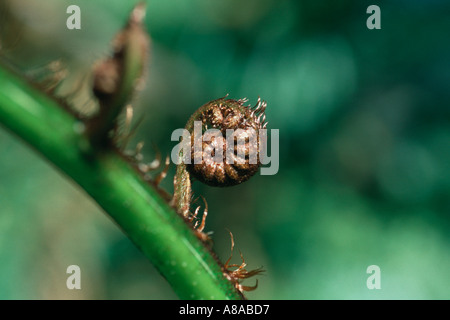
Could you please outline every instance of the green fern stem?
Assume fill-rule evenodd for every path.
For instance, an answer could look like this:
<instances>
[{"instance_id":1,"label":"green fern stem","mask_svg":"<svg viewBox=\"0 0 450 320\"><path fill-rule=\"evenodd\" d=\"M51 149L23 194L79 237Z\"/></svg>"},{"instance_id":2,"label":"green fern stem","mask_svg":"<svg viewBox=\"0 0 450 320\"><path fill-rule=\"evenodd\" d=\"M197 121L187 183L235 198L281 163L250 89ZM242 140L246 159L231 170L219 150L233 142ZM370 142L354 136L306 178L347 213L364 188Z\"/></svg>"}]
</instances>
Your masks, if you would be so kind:
<instances>
[{"instance_id":1,"label":"green fern stem","mask_svg":"<svg viewBox=\"0 0 450 320\"><path fill-rule=\"evenodd\" d=\"M84 124L64 109L55 101L20 77L0 65L0 123L27 143L85 190L105 211L152 262L171 285L181 299L243 299L242 294L224 277L222 267L212 252L198 239L190 226L161 197L156 189L144 181L139 173L114 149L94 149L85 134Z\"/></svg>"}]
</instances>

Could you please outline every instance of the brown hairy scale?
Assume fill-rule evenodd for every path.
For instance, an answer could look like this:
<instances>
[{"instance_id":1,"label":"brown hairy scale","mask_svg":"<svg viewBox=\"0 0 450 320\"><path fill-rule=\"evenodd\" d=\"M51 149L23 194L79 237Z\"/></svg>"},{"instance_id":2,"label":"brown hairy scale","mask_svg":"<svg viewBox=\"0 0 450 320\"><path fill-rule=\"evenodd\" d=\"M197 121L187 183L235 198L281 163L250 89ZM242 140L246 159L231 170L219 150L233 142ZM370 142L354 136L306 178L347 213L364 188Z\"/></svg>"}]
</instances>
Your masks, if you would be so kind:
<instances>
[{"instance_id":1,"label":"brown hairy scale","mask_svg":"<svg viewBox=\"0 0 450 320\"><path fill-rule=\"evenodd\" d=\"M261 164L259 154L260 149L259 130L266 127L264 112L267 104L259 99L255 107L245 106L246 99L237 100L221 98L213 101L202 107L200 112L193 120L202 122L202 130L203 134L200 138L195 136L191 129L191 164L187 164L187 170L198 180L208 185L221 187L237 185L247 180L257 172ZM234 129L234 145L227 157L227 129ZM205 131L209 129L218 129L222 135L207 135ZM223 158L215 162L215 151L222 149ZM201 145L201 150L195 150L196 143ZM251 161L250 155L255 155L255 161ZM195 163L195 159L201 159L201 163ZM245 143L238 143L238 141L245 141Z\"/></svg>"}]
</instances>

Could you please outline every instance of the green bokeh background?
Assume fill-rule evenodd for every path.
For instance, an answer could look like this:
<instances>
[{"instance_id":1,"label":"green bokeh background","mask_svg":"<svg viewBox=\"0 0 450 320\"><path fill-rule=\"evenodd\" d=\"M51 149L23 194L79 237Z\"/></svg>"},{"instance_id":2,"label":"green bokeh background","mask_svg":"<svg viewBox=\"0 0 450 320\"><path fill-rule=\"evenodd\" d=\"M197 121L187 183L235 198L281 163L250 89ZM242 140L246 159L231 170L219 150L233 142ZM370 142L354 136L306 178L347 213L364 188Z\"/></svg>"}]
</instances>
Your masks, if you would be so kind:
<instances>
[{"instance_id":1,"label":"green bokeh background","mask_svg":"<svg viewBox=\"0 0 450 320\"><path fill-rule=\"evenodd\" d=\"M230 255L230 230L250 269L263 266L266 271L259 279L258 289L246 295L251 299L450 299L450 18L450 5L445 0L341 1L248 0L244 1L176 0L161 1L150 0L145 24L152 38L151 59L146 76L146 85L135 103L136 118L145 117L129 147L145 140L145 161L152 161L156 149L168 155L176 142L169 141L172 131L183 126L192 112L206 102L229 94L233 98L248 97L253 105L259 95L268 102L267 115L270 129L280 129L280 172L272 176L257 175L245 184L225 189L194 185L195 193L208 199L209 211L206 230L213 231L214 249L224 262ZM176 299L171 288L146 259L94 203L76 186L9 132L0 128L0 299ZM42 66L61 58L70 70L61 92L71 90L87 75L92 64L108 53L109 42L124 23L134 1L88 0L0 0L0 31L3 55L16 67L31 76L46 74ZM66 8L71 4L79 4L82 14L82 30L68 30ZM80 265L82 273L82 290L68 290L66 268L73 264ZM381 30L368 30L366 7L376 3L381 9ZM374 264L381 268L381 290L369 290L366 285L368 266ZM172 180L175 169L173 164L162 186L172 192ZM71 102L79 106L86 105L86 94L82 90ZM249 279L244 284L253 285L256 279ZM236 252L232 261L240 263Z\"/></svg>"}]
</instances>

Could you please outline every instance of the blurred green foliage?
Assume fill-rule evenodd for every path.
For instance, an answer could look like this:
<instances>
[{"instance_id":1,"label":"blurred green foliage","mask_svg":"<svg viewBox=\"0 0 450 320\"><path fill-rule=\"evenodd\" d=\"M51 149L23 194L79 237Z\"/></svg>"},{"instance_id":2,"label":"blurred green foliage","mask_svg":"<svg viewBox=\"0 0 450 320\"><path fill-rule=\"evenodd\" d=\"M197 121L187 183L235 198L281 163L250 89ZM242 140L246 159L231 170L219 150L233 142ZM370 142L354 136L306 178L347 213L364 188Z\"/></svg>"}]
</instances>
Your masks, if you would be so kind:
<instances>
[{"instance_id":1,"label":"blurred green foliage","mask_svg":"<svg viewBox=\"0 0 450 320\"><path fill-rule=\"evenodd\" d=\"M167 155L176 143L170 141L171 131L184 126L191 113L202 104L229 93L232 98L248 97L253 104L259 96L268 101L267 116L270 129L280 129L280 171L274 176L256 176L245 184L228 189L212 188L195 183L194 191L208 200L209 210L206 231L213 230L214 247L223 262L229 257L230 241L227 229L233 232L237 248L241 250L250 269L263 266L266 272L259 280L258 290L247 294L249 298L280 299L450 299L450 166L450 41L450 5L444 0L380 1L382 30L368 30L366 25L368 1L256 0L216 2L205 0L151 1L148 5L147 26L152 38L151 60L146 86L135 103L137 117L145 117L130 147L145 140L145 160L152 161L157 149ZM8 132L0 130L0 299L161 299L176 298L169 287L143 256L86 195ZM43 65L60 58L67 64L70 74L65 83L66 91L76 86L96 60L108 53L109 42L124 22L134 3L122 1L0 0L0 31L3 55L14 65L29 75L39 71ZM82 30L66 30L66 6L76 3L82 8ZM72 264L80 265L82 272L82 291L66 289L66 267ZM373 263L381 268L381 290L368 290L366 268ZM162 186L172 192L173 165ZM82 98L72 103L83 104ZM233 260L240 263L236 253Z\"/></svg>"}]
</instances>

